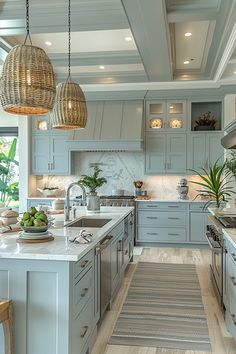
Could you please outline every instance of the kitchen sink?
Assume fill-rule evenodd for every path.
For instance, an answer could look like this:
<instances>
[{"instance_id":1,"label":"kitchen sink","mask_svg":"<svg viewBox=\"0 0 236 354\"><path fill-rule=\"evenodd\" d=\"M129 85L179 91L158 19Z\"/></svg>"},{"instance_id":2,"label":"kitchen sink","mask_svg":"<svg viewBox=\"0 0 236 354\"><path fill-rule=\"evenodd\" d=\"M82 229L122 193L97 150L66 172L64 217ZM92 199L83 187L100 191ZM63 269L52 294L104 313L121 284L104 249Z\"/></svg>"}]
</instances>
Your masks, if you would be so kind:
<instances>
[{"instance_id":1,"label":"kitchen sink","mask_svg":"<svg viewBox=\"0 0 236 354\"><path fill-rule=\"evenodd\" d=\"M68 227L92 227L97 228L102 227L108 223L112 219L100 219L86 218L83 218L76 220L73 222L65 226Z\"/></svg>"}]
</instances>

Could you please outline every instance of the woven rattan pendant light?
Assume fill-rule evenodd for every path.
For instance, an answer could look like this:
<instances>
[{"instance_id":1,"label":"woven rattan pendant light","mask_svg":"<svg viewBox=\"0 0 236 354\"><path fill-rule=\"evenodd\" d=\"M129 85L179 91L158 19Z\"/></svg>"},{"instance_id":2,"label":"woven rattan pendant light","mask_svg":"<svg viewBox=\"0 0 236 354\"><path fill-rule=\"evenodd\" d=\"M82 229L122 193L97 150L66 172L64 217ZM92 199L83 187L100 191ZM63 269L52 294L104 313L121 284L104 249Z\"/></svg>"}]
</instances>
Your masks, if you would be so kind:
<instances>
[{"instance_id":1,"label":"woven rattan pendant light","mask_svg":"<svg viewBox=\"0 0 236 354\"><path fill-rule=\"evenodd\" d=\"M86 127L87 117L87 110L85 97L83 92L78 83L72 82L71 78L70 67L71 43L71 23L70 16L71 12L70 7L70 0L68 0L68 76L66 82L58 84L56 94L55 104L54 105L52 115L52 127L56 129L68 130L73 129L80 129Z\"/></svg>"},{"instance_id":2,"label":"woven rattan pendant light","mask_svg":"<svg viewBox=\"0 0 236 354\"><path fill-rule=\"evenodd\" d=\"M24 44L13 47L7 56L3 66L2 76L0 83L0 101L5 111L11 113L21 115L35 115L44 114L51 110L52 110L55 98L56 90L55 78L52 65L48 57L43 49L32 45L32 43L29 32L29 5L28 0L26 0L26 25L27 33L25 39ZM28 38L30 44L26 44Z\"/></svg>"}]
</instances>

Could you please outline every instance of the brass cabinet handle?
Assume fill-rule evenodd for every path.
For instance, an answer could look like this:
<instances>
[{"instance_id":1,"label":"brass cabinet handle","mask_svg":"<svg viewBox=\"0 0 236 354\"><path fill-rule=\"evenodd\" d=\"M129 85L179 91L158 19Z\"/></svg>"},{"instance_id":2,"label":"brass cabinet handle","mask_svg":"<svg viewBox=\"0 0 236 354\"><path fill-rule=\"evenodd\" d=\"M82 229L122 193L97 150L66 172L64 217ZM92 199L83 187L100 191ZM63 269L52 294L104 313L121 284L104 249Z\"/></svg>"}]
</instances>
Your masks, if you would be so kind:
<instances>
[{"instance_id":1,"label":"brass cabinet handle","mask_svg":"<svg viewBox=\"0 0 236 354\"><path fill-rule=\"evenodd\" d=\"M168 217L169 220L179 220L181 218L175 217Z\"/></svg>"},{"instance_id":2,"label":"brass cabinet handle","mask_svg":"<svg viewBox=\"0 0 236 354\"><path fill-rule=\"evenodd\" d=\"M158 217L155 217L147 216L147 219L158 219Z\"/></svg>"},{"instance_id":3,"label":"brass cabinet handle","mask_svg":"<svg viewBox=\"0 0 236 354\"><path fill-rule=\"evenodd\" d=\"M168 235L173 236L179 236L179 234L177 233L168 233Z\"/></svg>"},{"instance_id":4,"label":"brass cabinet handle","mask_svg":"<svg viewBox=\"0 0 236 354\"><path fill-rule=\"evenodd\" d=\"M86 288L82 289L80 296L81 294L81 297L84 297L88 291L89 289L90 288Z\"/></svg>"},{"instance_id":5,"label":"brass cabinet handle","mask_svg":"<svg viewBox=\"0 0 236 354\"><path fill-rule=\"evenodd\" d=\"M88 326L84 326L83 328L84 330L80 335L81 338L84 338L87 332L89 327Z\"/></svg>"},{"instance_id":6,"label":"brass cabinet handle","mask_svg":"<svg viewBox=\"0 0 236 354\"><path fill-rule=\"evenodd\" d=\"M50 170L50 163L48 163L48 170Z\"/></svg>"},{"instance_id":7,"label":"brass cabinet handle","mask_svg":"<svg viewBox=\"0 0 236 354\"><path fill-rule=\"evenodd\" d=\"M148 232L147 235L158 235L158 233L152 232Z\"/></svg>"},{"instance_id":8,"label":"brass cabinet handle","mask_svg":"<svg viewBox=\"0 0 236 354\"><path fill-rule=\"evenodd\" d=\"M234 314L231 314L232 320L235 326L236 326L236 319Z\"/></svg>"}]
</instances>

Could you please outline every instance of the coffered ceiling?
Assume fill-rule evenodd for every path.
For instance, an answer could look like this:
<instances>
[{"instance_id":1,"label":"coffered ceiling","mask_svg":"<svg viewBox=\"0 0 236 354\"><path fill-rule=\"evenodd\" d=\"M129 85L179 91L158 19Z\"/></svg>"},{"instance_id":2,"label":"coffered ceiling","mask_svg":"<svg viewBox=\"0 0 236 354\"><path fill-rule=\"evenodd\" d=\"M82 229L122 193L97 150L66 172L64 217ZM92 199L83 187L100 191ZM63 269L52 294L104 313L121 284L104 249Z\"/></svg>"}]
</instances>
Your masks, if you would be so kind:
<instances>
[{"instance_id":1,"label":"coffered ceiling","mask_svg":"<svg viewBox=\"0 0 236 354\"><path fill-rule=\"evenodd\" d=\"M236 84L236 0L71 0L71 11L72 41L71 51L72 79L88 89L105 86L130 87L177 87L189 83L197 85L229 85ZM58 82L64 81L67 77L68 67L68 0L29 0L30 10L30 31L33 44L45 49L53 63ZM25 32L25 0L0 0L0 56L2 63L8 51L16 44L24 42ZM45 43L50 41L51 45Z\"/></svg>"}]
</instances>

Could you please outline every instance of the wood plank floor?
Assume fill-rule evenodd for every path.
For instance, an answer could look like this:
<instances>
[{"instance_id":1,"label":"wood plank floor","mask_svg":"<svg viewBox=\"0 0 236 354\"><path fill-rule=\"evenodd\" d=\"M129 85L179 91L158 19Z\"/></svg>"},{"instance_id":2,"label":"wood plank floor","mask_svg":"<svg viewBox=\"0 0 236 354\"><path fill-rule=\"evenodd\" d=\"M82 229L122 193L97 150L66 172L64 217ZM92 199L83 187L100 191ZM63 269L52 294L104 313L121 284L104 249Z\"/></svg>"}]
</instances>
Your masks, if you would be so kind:
<instances>
[{"instance_id":1,"label":"wood plank floor","mask_svg":"<svg viewBox=\"0 0 236 354\"><path fill-rule=\"evenodd\" d=\"M205 352L194 351L190 350L178 350L163 348L159 348L128 346L107 345L108 341L113 329L127 292L137 261L165 263L177 263L196 264L202 292L203 302L208 322L209 332L213 354L236 354L236 347L234 341L227 331L225 325L224 320L213 291L211 287L209 269L211 255L208 249L167 248L162 248L152 247L150 248L144 248L142 254L134 257L134 263L129 265L126 273L124 282L115 300L111 311L107 311L103 322L99 330L97 339L93 348L92 354L179 354L205 354Z\"/></svg>"}]
</instances>

